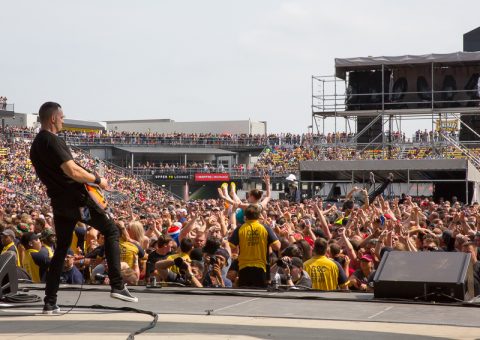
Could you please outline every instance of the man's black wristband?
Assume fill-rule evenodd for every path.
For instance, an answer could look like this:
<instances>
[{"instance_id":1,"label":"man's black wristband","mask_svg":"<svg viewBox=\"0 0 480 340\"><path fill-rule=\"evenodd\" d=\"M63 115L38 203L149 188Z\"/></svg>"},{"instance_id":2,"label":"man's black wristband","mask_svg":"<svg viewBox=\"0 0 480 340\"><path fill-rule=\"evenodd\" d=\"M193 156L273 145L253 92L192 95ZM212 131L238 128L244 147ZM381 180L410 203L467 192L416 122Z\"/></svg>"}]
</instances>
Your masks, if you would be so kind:
<instances>
[{"instance_id":1,"label":"man's black wristband","mask_svg":"<svg viewBox=\"0 0 480 340\"><path fill-rule=\"evenodd\" d=\"M101 181L101 178L96 174L94 174L95 176L94 184L100 185Z\"/></svg>"}]
</instances>

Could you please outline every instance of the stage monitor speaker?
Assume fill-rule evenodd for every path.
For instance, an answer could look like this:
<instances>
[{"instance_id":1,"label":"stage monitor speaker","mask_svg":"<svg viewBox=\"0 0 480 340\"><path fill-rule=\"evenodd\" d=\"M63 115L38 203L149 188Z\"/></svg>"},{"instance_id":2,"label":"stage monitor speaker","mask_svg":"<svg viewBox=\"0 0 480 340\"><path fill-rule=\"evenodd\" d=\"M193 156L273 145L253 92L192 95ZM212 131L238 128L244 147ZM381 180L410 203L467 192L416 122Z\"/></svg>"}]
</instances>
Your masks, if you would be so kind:
<instances>
[{"instance_id":1,"label":"stage monitor speaker","mask_svg":"<svg viewBox=\"0 0 480 340\"><path fill-rule=\"evenodd\" d=\"M457 252L418 252L393 251L385 253L374 276L374 298L386 298L445 302L466 301L474 298L473 277L473 267L470 254Z\"/></svg>"},{"instance_id":2,"label":"stage monitor speaker","mask_svg":"<svg viewBox=\"0 0 480 340\"><path fill-rule=\"evenodd\" d=\"M390 100L391 103L398 103L402 101L408 89L408 82L406 78L404 77L399 77L394 83L392 87L392 92ZM393 106L389 108L401 108L402 106Z\"/></svg>"},{"instance_id":3,"label":"stage monitor speaker","mask_svg":"<svg viewBox=\"0 0 480 340\"><path fill-rule=\"evenodd\" d=\"M6 294L16 294L18 290L18 284L16 262L16 255L12 252L8 251L0 255L0 282L1 286L0 293L0 301Z\"/></svg>"},{"instance_id":4,"label":"stage monitor speaker","mask_svg":"<svg viewBox=\"0 0 480 340\"><path fill-rule=\"evenodd\" d=\"M423 102L416 105L421 108L431 106L432 97L431 92L432 94L431 88L428 82L424 76L419 76L417 79L417 90L416 90L418 98Z\"/></svg>"}]
</instances>

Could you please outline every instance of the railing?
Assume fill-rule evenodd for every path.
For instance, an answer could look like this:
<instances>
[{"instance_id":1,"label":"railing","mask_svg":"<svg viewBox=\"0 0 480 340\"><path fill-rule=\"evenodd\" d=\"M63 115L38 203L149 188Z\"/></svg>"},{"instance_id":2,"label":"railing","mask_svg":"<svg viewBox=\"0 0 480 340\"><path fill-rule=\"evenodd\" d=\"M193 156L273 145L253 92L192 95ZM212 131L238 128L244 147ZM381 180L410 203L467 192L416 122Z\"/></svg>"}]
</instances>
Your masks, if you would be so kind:
<instances>
[{"instance_id":1,"label":"railing","mask_svg":"<svg viewBox=\"0 0 480 340\"><path fill-rule=\"evenodd\" d=\"M0 111L5 111L14 112L14 104L2 103L0 103Z\"/></svg>"},{"instance_id":2,"label":"railing","mask_svg":"<svg viewBox=\"0 0 480 340\"><path fill-rule=\"evenodd\" d=\"M73 145L80 146L103 145L107 146L116 145L145 145L149 146L160 145L178 146L185 147L191 146L216 147L228 146L237 147L249 147L262 148L266 146L275 146L285 144L289 144L294 139L297 145L302 142L302 137L278 136L273 137L271 136L234 137L230 138L218 136L214 137L172 136L137 136L133 135L121 136L111 136L79 135L62 132L60 133L68 144ZM33 138L36 133L32 131L7 131L7 134L13 137L28 138Z\"/></svg>"},{"instance_id":3,"label":"railing","mask_svg":"<svg viewBox=\"0 0 480 340\"><path fill-rule=\"evenodd\" d=\"M181 200L182 198L170 191L165 188L159 186L155 183L151 181L151 178L144 177L126 168L124 168L115 164L105 160L101 160L101 164L102 163L107 166L116 171L122 175L126 177L131 176L138 179L145 180L152 184L153 185L159 190L164 192L168 195L176 198ZM77 152L85 153L85 151L80 148L71 145L72 149L79 151Z\"/></svg>"},{"instance_id":4,"label":"railing","mask_svg":"<svg viewBox=\"0 0 480 340\"><path fill-rule=\"evenodd\" d=\"M256 178L261 178L264 174L268 174L273 178L278 178L285 177L293 171L278 172L266 170L258 169L243 170L235 168L225 168L222 170L217 168L213 169L193 168L177 168L173 169L157 168L144 168L134 167L132 173L142 178L148 178L155 179L155 176L160 175L184 175L189 177L187 178L182 177L182 180L193 179L196 173L228 173L231 178L239 179Z\"/></svg>"}]
</instances>

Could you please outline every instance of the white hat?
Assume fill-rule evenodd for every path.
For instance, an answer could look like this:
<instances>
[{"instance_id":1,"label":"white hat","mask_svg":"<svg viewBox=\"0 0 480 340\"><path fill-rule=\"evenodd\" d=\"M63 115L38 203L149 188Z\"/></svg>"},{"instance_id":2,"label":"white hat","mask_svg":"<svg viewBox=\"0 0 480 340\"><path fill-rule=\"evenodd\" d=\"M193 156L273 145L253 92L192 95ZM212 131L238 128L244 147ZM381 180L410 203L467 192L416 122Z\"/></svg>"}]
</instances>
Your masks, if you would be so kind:
<instances>
[{"instance_id":1,"label":"white hat","mask_svg":"<svg viewBox=\"0 0 480 340\"><path fill-rule=\"evenodd\" d=\"M291 174L287 176L286 180L289 181L296 181L296 176L292 174Z\"/></svg>"}]
</instances>

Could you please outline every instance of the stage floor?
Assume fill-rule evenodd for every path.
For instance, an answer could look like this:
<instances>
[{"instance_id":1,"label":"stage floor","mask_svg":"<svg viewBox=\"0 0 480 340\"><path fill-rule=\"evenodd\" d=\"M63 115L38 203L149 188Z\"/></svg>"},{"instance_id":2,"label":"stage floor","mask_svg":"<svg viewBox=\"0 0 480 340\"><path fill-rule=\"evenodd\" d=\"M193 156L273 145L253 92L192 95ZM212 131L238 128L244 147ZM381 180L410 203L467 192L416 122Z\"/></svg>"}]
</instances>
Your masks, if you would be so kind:
<instances>
[{"instance_id":1,"label":"stage floor","mask_svg":"<svg viewBox=\"0 0 480 340\"><path fill-rule=\"evenodd\" d=\"M132 307L160 314L155 328L138 335L137 339L161 338L190 339L194 338L223 339L348 339L362 337L369 339L480 339L480 315L478 307L376 301L371 294L346 293L290 292L270 292L250 290L195 289L177 288L150 288L136 287L131 289L139 299L139 303L133 304L111 299L105 286L85 286L76 308L65 316L41 316L42 303L25 305L21 308L13 308L0 304L0 329L1 339L65 339L67 334L69 339L126 339L129 333L148 325L153 317L143 314L87 308L96 305L115 307ZM78 298L79 289L70 286L61 288L58 301L60 305L73 305ZM23 285L22 288L30 287L29 293L43 296L42 285ZM62 308L63 313L70 308Z\"/></svg>"}]
</instances>

